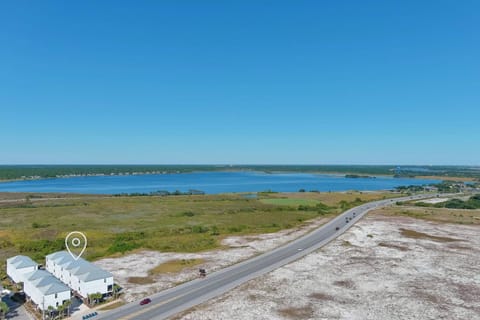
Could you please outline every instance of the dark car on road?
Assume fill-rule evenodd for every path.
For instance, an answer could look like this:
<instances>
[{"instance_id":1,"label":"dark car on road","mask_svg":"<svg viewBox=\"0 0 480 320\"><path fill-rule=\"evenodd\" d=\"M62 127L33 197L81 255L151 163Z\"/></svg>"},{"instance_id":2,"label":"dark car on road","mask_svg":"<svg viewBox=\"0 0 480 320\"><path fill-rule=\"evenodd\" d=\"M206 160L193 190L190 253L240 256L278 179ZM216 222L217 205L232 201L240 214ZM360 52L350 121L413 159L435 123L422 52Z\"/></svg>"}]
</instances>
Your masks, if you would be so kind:
<instances>
[{"instance_id":1,"label":"dark car on road","mask_svg":"<svg viewBox=\"0 0 480 320\"><path fill-rule=\"evenodd\" d=\"M146 298L140 301L140 305L145 305L151 303L151 299L150 298Z\"/></svg>"}]
</instances>

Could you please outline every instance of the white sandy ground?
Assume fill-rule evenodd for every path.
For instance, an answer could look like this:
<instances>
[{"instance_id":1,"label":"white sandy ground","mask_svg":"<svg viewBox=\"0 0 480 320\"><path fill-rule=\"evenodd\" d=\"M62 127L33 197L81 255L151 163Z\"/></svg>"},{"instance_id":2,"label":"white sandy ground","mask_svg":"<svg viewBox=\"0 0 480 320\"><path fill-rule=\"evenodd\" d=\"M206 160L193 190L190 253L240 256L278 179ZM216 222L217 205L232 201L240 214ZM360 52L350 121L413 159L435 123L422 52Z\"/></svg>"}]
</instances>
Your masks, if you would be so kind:
<instances>
[{"instance_id":1,"label":"white sandy ground","mask_svg":"<svg viewBox=\"0 0 480 320\"><path fill-rule=\"evenodd\" d=\"M117 258L107 258L94 262L99 266L111 272L114 277L114 281L122 287L124 294L121 298L128 302L134 301L178 284L198 277L198 267L206 268L208 273L228 266L263 252L270 250L295 239L328 221L325 217L311 222L298 229L285 230L275 233L250 236L233 236L223 239L222 244L226 249L207 251L199 253L177 253L149 251L143 251ZM153 284L133 284L127 281L131 277L148 277L148 271L162 263L178 259L204 259L205 263L200 266L191 267L178 274L169 274L157 275Z\"/></svg>"},{"instance_id":2,"label":"white sandy ground","mask_svg":"<svg viewBox=\"0 0 480 320\"><path fill-rule=\"evenodd\" d=\"M251 281L221 296L175 317L182 320L267 319L363 319L396 320L415 319L480 320L480 226L441 224L400 217L388 217L373 215L365 218L340 237L318 251L266 275ZM401 233L401 228L418 231L431 235L458 239L461 241L445 242L436 240L405 237Z\"/></svg>"},{"instance_id":3,"label":"white sandy ground","mask_svg":"<svg viewBox=\"0 0 480 320\"><path fill-rule=\"evenodd\" d=\"M418 203L422 203L420 202L431 204L436 204L448 201L449 200L453 198L431 198L433 199L428 199L416 201ZM465 196L461 197L454 197L461 200L466 201L471 197L469 196Z\"/></svg>"},{"instance_id":4,"label":"white sandy ground","mask_svg":"<svg viewBox=\"0 0 480 320\"><path fill-rule=\"evenodd\" d=\"M431 198L433 199L428 199L416 201L418 203L422 203L435 204L445 202L449 200L449 198Z\"/></svg>"}]
</instances>

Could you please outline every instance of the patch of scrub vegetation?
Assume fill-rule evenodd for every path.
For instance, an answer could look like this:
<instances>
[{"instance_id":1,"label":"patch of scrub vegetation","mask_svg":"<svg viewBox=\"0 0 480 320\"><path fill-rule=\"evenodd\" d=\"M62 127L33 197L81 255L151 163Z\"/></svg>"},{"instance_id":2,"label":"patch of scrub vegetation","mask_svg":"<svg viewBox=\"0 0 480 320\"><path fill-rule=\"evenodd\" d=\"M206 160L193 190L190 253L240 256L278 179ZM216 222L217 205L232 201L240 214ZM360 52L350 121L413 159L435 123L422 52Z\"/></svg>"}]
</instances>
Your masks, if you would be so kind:
<instances>
[{"instance_id":1,"label":"patch of scrub vegetation","mask_svg":"<svg viewBox=\"0 0 480 320\"><path fill-rule=\"evenodd\" d=\"M347 240L343 240L342 245L343 246L349 247L352 246L351 242Z\"/></svg>"},{"instance_id":2,"label":"patch of scrub vegetation","mask_svg":"<svg viewBox=\"0 0 480 320\"><path fill-rule=\"evenodd\" d=\"M149 271L149 274L154 275L168 273L175 273L180 272L185 269L189 268L205 263L205 259L180 259L176 260L171 260L161 264L154 268Z\"/></svg>"},{"instance_id":3,"label":"patch of scrub vegetation","mask_svg":"<svg viewBox=\"0 0 480 320\"><path fill-rule=\"evenodd\" d=\"M144 277L140 277L136 276L134 277L130 277L128 278L128 282L132 284L145 285L155 283L155 279L154 278L149 276Z\"/></svg>"},{"instance_id":4,"label":"patch of scrub vegetation","mask_svg":"<svg viewBox=\"0 0 480 320\"><path fill-rule=\"evenodd\" d=\"M333 301L334 299L334 297L330 295L320 292L314 292L309 295L309 297L317 300L326 301Z\"/></svg>"},{"instance_id":5,"label":"patch of scrub vegetation","mask_svg":"<svg viewBox=\"0 0 480 320\"><path fill-rule=\"evenodd\" d=\"M174 260L171 260L160 264L154 268L148 271L148 276L142 277L132 277L128 278L128 282L134 284L138 284L142 285L147 284L151 284L155 282L155 276L160 274L171 273L177 273L188 268L191 268L205 263L205 259L178 259Z\"/></svg>"},{"instance_id":6,"label":"patch of scrub vegetation","mask_svg":"<svg viewBox=\"0 0 480 320\"><path fill-rule=\"evenodd\" d=\"M428 233L419 232L414 230L401 228L400 230L401 234L405 237L416 239L423 239L435 241L440 242L450 242L461 241L463 240L452 238L446 237L442 237L426 234Z\"/></svg>"},{"instance_id":7,"label":"patch of scrub vegetation","mask_svg":"<svg viewBox=\"0 0 480 320\"><path fill-rule=\"evenodd\" d=\"M308 319L312 317L313 313L313 308L310 304L305 306L299 307L291 307L283 308L278 310L279 314L283 316L284 317L292 319Z\"/></svg>"},{"instance_id":8,"label":"patch of scrub vegetation","mask_svg":"<svg viewBox=\"0 0 480 320\"><path fill-rule=\"evenodd\" d=\"M381 242L377 244L379 245L378 246L390 248L399 250L400 251L407 251L410 249L407 247L403 246L389 242Z\"/></svg>"},{"instance_id":9,"label":"patch of scrub vegetation","mask_svg":"<svg viewBox=\"0 0 480 320\"><path fill-rule=\"evenodd\" d=\"M334 285L337 286L346 288L350 289L354 289L356 287L354 282L352 280L348 279L344 280L338 280L333 282Z\"/></svg>"}]
</instances>

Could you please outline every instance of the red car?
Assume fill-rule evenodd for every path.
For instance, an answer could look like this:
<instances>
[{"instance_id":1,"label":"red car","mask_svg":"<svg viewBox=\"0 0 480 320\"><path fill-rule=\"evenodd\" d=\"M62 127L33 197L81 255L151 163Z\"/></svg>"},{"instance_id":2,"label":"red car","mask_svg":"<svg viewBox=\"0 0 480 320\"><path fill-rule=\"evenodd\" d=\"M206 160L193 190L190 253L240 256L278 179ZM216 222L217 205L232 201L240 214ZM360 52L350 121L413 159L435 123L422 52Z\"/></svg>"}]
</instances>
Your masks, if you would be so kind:
<instances>
[{"instance_id":1,"label":"red car","mask_svg":"<svg viewBox=\"0 0 480 320\"><path fill-rule=\"evenodd\" d=\"M146 298L140 301L140 305L145 305L151 303L151 299L150 298Z\"/></svg>"}]
</instances>

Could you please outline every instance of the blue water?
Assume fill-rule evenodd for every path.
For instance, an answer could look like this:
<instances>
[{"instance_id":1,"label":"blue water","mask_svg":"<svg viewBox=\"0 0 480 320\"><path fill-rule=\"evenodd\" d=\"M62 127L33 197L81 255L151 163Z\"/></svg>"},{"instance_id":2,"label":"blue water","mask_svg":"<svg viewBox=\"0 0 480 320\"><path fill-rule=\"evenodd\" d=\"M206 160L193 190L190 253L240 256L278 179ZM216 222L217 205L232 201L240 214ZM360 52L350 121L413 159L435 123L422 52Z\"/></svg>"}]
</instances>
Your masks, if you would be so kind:
<instances>
[{"instance_id":1,"label":"blue water","mask_svg":"<svg viewBox=\"0 0 480 320\"><path fill-rule=\"evenodd\" d=\"M210 194L237 192L256 192L269 190L280 192L295 192L299 189L325 191L336 191L359 190L359 191L392 189L397 186L408 185L419 185L440 182L436 180L402 178L379 177L375 179L363 178L346 178L342 176L301 173L279 173L271 174L248 171L244 172L200 172L176 174L166 174L123 176L96 176L33 180L17 181L0 183L0 192L58 192L96 194L145 193L162 190L172 192L178 190L184 192L190 189L200 190Z\"/></svg>"}]
</instances>

